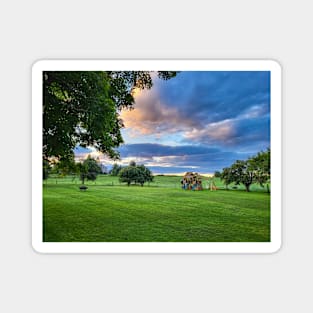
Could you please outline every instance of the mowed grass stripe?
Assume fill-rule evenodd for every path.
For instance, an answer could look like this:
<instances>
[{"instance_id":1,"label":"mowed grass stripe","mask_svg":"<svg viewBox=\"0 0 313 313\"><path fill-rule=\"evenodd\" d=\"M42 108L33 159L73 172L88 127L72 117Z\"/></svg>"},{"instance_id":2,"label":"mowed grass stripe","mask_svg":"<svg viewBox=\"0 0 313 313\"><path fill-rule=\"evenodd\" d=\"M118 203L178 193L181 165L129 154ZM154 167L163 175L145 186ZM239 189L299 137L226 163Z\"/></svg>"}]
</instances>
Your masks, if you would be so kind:
<instances>
[{"instance_id":1,"label":"mowed grass stripe","mask_svg":"<svg viewBox=\"0 0 313 313\"><path fill-rule=\"evenodd\" d=\"M219 191L215 192L205 191L194 192L171 188L158 188L129 186L90 186L86 192L79 191L77 185L63 184L48 184L44 189L44 241L189 241L270 241L270 223L269 196L265 193L246 193L239 191Z\"/></svg>"}]
</instances>

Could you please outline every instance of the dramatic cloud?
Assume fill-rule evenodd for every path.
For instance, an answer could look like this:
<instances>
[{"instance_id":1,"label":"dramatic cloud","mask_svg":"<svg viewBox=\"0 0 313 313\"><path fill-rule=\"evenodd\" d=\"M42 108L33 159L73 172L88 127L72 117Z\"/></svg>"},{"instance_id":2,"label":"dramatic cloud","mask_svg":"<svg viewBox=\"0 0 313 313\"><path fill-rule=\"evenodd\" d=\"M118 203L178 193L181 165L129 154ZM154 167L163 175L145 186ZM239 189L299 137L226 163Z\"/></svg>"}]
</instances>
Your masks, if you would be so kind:
<instances>
[{"instance_id":1,"label":"dramatic cloud","mask_svg":"<svg viewBox=\"0 0 313 313\"><path fill-rule=\"evenodd\" d=\"M250 134L257 132L256 128L249 128L248 124L258 125L263 129L268 126L270 107L270 77L268 72L180 72L177 77L169 81L155 80L153 89L140 92L136 96L135 110L123 112L122 116L130 137L136 137L153 134L157 138L164 138L172 134L179 134L180 139L184 141L189 140L207 144L234 145L238 143L248 143L252 139L257 140L258 136ZM261 131L265 136L261 141L269 141L268 132Z\"/></svg>"},{"instance_id":2,"label":"dramatic cloud","mask_svg":"<svg viewBox=\"0 0 313 313\"><path fill-rule=\"evenodd\" d=\"M123 111L121 116L127 129L131 130L130 135L133 136L154 134L156 136L161 136L169 133L173 133L186 130L190 127L197 125L195 121L182 116L178 107L172 107L167 104L160 101L157 88L150 90L145 90L138 93L137 92L135 110Z\"/></svg>"},{"instance_id":3,"label":"dramatic cloud","mask_svg":"<svg viewBox=\"0 0 313 313\"><path fill-rule=\"evenodd\" d=\"M208 124L201 129L200 130L195 128L185 133L185 141L190 142L212 145L223 146L229 148L233 148L242 151L246 150L249 147L256 146L257 150L269 148L270 132L270 125L268 117L256 118L246 118L228 119L220 122Z\"/></svg>"},{"instance_id":4,"label":"dramatic cloud","mask_svg":"<svg viewBox=\"0 0 313 313\"><path fill-rule=\"evenodd\" d=\"M201 125L209 123L218 122L227 119L235 118L253 106L264 106L269 112L270 90L270 77L269 72L182 72L174 79L166 82L160 81L156 81L158 95L161 101L171 107L179 108L180 116L196 121L197 125Z\"/></svg>"},{"instance_id":5,"label":"dramatic cloud","mask_svg":"<svg viewBox=\"0 0 313 313\"><path fill-rule=\"evenodd\" d=\"M121 115L125 125L123 132L125 144L119 148L121 156L120 164L126 165L132 160L147 166L153 171L160 173L194 171L205 173L211 173L224 167L229 166L237 159L244 159L270 147L270 72L257 71L231 71L210 72L200 71L196 72L186 71L179 73L175 78L165 81L154 77L154 85L151 90L136 91L135 96L136 103L132 111L123 111ZM96 151L77 151L77 155L92 154L96 156ZM98 154L99 159L109 165L114 162Z\"/></svg>"}]
</instances>

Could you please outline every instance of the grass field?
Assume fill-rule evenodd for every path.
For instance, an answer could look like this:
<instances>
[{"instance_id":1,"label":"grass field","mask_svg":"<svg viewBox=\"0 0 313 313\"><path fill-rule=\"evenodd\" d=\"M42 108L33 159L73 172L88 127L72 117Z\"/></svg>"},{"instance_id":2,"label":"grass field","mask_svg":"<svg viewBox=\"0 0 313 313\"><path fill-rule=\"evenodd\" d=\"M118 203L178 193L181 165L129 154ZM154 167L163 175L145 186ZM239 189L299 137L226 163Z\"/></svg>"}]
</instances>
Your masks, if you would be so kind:
<instances>
[{"instance_id":1,"label":"grass field","mask_svg":"<svg viewBox=\"0 0 313 313\"><path fill-rule=\"evenodd\" d=\"M154 182L142 187L133 185L129 187L119 183L116 177L101 175L96 182L87 182L88 190L84 192L79 190L80 182L69 177L63 178L50 178L43 186L43 240L50 242L193 242L259 242L270 241L270 197L263 188L253 186L250 193L240 190L224 190L221 181L215 180L219 190L188 191L180 189L180 177L174 176L156 176Z\"/></svg>"}]
</instances>

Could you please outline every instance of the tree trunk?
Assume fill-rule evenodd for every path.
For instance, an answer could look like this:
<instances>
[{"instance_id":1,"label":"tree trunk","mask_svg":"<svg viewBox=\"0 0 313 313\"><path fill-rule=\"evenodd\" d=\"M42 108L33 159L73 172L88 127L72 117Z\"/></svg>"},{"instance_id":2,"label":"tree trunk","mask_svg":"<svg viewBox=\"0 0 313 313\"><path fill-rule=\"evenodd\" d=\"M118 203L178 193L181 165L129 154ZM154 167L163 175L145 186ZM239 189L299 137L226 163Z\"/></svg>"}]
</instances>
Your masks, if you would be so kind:
<instances>
[{"instance_id":1,"label":"tree trunk","mask_svg":"<svg viewBox=\"0 0 313 313\"><path fill-rule=\"evenodd\" d=\"M250 192L250 184L246 184L245 186L246 190L246 192Z\"/></svg>"},{"instance_id":2,"label":"tree trunk","mask_svg":"<svg viewBox=\"0 0 313 313\"><path fill-rule=\"evenodd\" d=\"M270 193L269 184L267 184L267 192Z\"/></svg>"}]
</instances>

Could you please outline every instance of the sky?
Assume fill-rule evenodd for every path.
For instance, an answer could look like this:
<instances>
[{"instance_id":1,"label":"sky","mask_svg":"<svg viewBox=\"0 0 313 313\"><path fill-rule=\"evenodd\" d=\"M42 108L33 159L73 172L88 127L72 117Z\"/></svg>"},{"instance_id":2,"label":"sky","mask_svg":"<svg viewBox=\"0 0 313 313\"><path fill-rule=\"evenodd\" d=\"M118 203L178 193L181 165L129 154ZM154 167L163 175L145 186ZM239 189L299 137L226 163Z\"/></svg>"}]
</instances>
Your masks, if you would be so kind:
<instances>
[{"instance_id":1,"label":"sky","mask_svg":"<svg viewBox=\"0 0 313 313\"><path fill-rule=\"evenodd\" d=\"M122 130L124 144L119 147L121 158L119 164L126 165L132 160L139 164L144 164L155 174L166 174L170 173L179 174L191 171L203 174L210 174L229 166L237 160L244 160L270 147L270 72L251 71L247 72L239 71L196 71L184 71L178 73L176 77L166 81L160 79L153 75L153 87L149 90L136 90L134 109L120 112L125 126ZM75 152L77 157L82 157L87 153L98 158L109 167L114 162L93 150L77 148Z\"/></svg>"}]
</instances>

